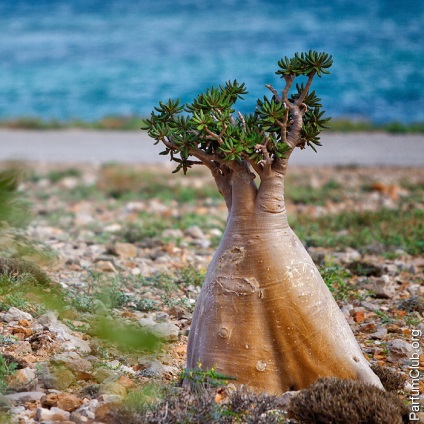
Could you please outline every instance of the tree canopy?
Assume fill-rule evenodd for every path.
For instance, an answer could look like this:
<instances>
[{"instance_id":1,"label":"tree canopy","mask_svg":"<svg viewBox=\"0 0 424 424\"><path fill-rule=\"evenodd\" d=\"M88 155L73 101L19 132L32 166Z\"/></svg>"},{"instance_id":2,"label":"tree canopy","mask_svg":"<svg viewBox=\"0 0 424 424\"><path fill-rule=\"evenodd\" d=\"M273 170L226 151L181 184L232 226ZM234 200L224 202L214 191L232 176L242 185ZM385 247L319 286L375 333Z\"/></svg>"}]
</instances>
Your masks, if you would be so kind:
<instances>
[{"instance_id":1,"label":"tree canopy","mask_svg":"<svg viewBox=\"0 0 424 424\"><path fill-rule=\"evenodd\" d=\"M265 85L271 92L273 96L257 100L256 110L249 114L236 113L235 106L236 101L248 93L244 83L238 83L235 79L217 87L212 87L197 96L192 103L181 104L179 99L160 102L149 118L143 120L142 128L155 140L163 142L165 149L161 154L170 155L170 159L178 164L174 172L181 170L185 173L193 164L203 164L212 169L227 167L232 170L242 163L248 163L259 175L268 167L275 165L288 156L295 147L305 148L307 145L316 151L316 146L321 146L319 134L329 121L315 92L310 90L313 78L328 73L333 61L331 56L324 52L319 53L312 50L306 53L297 53L291 58L285 57L278 61L278 68L276 72L285 82L280 94L272 85ZM305 82L298 83L293 87L294 81L300 76L307 77Z\"/></svg>"}]
</instances>

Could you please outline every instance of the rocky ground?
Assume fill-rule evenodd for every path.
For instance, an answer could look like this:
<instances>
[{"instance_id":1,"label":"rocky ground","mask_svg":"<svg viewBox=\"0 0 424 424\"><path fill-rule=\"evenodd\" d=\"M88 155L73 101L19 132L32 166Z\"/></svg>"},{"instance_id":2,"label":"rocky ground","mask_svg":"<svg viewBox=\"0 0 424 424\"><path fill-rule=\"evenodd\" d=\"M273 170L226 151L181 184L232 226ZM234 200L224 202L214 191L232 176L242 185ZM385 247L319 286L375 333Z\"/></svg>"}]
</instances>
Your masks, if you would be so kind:
<instances>
[{"instance_id":1,"label":"rocky ground","mask_svg":"<svg viewBox=\"0 0 424 424\"><path fill-rule=\"evenodd\" d=\"M206 269L225 227L226 209L207 174L197 170L186 177L171 174L168 167L72 166L34 165L27 170L19 189L32 204L33 219L21 236L36 243L49 259L44 268L55 284L37 291L22 275L7 275L0 293L0 351L1 403L5 418L17 423L51 422L102 423L118 422L113 415L117 405L137 394L149 398L148 389L153 384L170 384L180 381L185 361L187 338L194 306ZM413 381L411 366L423 370L424 358L412 363L411 358L420 357L424 328L424 259L423 255L424 168L299 168L291 169L287 186L288 211L293 227L307 247L339 304L369 361L374 365L389 367L405 379L397 395L406 401L418 382ZM424 395L424 383L419 381L419 392Z\"/></svg>"}]
</instances>

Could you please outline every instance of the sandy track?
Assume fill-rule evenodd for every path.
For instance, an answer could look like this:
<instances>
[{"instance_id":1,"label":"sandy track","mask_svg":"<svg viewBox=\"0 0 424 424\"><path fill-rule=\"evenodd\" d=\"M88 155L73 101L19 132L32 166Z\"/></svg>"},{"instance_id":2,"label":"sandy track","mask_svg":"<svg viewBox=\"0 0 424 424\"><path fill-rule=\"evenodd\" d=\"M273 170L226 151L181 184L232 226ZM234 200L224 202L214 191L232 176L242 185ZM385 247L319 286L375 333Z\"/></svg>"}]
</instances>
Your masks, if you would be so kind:
<instances>
[{"instance_id":1,"label":"sandy track","mask_svg":"<svg viewBox=\"0 0 424 424\"><path fill-rule=\"evenodd\" d=\"M72 129L55 131L0 130L0 161L9 160L20 160L53 163L100 163L111 162L148 164L163 163L168 161L168 157L157 155L163 148L159 145L155 146L146 133L139 131L120 132L116 131L99 131L77 130ZM392 135L381 133L329 133L322 136L323 147L315 154L310 148L303 151L296 151L292 158L291 163L299 165L348 165L355 164L365 166L377 165L424 166L424 135Z\"/></svg>"}]
</instances>

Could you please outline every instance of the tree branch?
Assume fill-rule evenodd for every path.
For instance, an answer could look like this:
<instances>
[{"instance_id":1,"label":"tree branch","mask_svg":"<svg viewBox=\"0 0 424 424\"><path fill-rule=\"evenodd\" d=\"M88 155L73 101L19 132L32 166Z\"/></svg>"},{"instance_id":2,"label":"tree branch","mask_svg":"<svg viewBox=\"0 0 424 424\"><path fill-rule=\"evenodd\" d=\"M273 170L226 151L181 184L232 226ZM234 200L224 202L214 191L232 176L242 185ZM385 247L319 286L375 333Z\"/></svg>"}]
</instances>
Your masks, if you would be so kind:
<instances>
[{"instance_id":1,"label":"tree branch","mask_svg":"<svg viewBox=\"0 0 424 424\"><path fill-rule=\"evenodd\" d=\"M274 89L270 84L266 84L265 87L269 89L272 92L276 99L279 103L282 103L282 100L280 96L277 91L277 90Z\"/></svg>"},{"instance_id":2,"label":"tree branch","mask_svg":"<svg viewBox=\"0 0 424 424\"><path fill-rule=\"evenodd\" d=\"M304 89L297 100L294 102L298 105L302 104L304 100L307 95L312 83L314 77L316 73L315 69L314 72L313 70L309 75L309 77L306 85Z\"/></svg>"},{"instance_id":3,"label":"tree branch","mask_svg":"<svg viewBox=\"0 0 424 424\"><path fill-rule=\"evenodd\" d=\"M295 79L295 75L286 75L284 77L286 84L282 93L282 96L283 100L286 104L286 106L287 106L289 102L288 99L288 94L291 87Z\"/></svg>"}]
</instances>

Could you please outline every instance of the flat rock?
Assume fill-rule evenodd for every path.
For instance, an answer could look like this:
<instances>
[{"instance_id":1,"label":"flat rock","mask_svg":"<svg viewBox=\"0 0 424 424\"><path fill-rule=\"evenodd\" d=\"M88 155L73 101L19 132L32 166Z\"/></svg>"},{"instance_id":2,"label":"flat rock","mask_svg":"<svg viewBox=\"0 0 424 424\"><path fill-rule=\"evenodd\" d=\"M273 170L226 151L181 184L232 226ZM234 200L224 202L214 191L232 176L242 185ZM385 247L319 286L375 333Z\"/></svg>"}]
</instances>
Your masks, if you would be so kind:
<instances>
[{"instance_id":1,"label":"flat rock","mask_svg":"<svg viewBox=\"0 0 424 424\"><path fill-rule=\"evenodd\" d=\"M128 243L117 242L114 246L114 249L117 255L122 258L133 258L137 256L137 248L134 244Z\"/></svg>"},{"instance_id":2,"label":"flat rock","mask_svg":"<svg viewBox=\"0 0 424 424\"><path fill-rule=\"evenodd\" d=\"M154 335L163 340L169 342L178 340L179 331L179 327L176 325L172 323L162 322L164 323L156 323L152 328L151 326L150 330Z\"/></svg>"},{"instance_id":3,"label":"flat rock","mask_svg":"<svg viewBox=\"0 0 424 424\"><path fill-rule=\"evenodd\" d=\"M89 361L85 359L81 358L81 356L77 353L72 351L70 352L66 352L52 356L50 361L53 363L60 364L64 365L74 372L87 372L93 368L93 364Z\"/></svg>"},{"instance_id":4,"label":"flat rock","mask_svg":"<svg viewBox=\"0 0 424 424\"><path fill-rule=\"evenodd\" d=\"M26 391L31 391L36 387L37 383L36 371L32 367L28 367L17 370L17 372L12 375L8 383L9 386L14 389L26 389Z\"/></svg>"},{"instance_id":5,"label":"flat rock","mask_svg":"<svg viewBox=\"0 0 424 424\"><path fill-rule=\"evenodd\" d=\"M3 316L3 321L8 322L24 320L32 321L33 318L32 315L26 312L22 311L15 307L11 307Z\"/></svg>"},{"instance_id":6,"label":"flat rock","mask_svg":"<svg viewBox=\"0 0 424 424\"><path fill-rule=\"evenodd\" d=\"M48 421L57 421L59 422L64 421L68 421L70 416L70 413L61 409L57 407L53 407L50 409L42 408L38 407L36 411L34 419L39 422Z\"/></svg>"},{"instance_id":7,"label":"flat rock","mask_svg":"<svg viewBox=\"0 0 424 424\"><path fill-rule=\"evenodd\" d=\"M409 357L413 349L412 344L408 343L401 339L393 339L395 340L390 340L387 344L388 355L387 356L388 360L395 362L402 362L409 359Z\"/></svg>"},{"instance_id":8,"label":"flat rock","mask_svg":"<svg viewBox=\"0 0 424 424\"><path fill-rule=\"evenodd\" d=\"M21 392L9 394L4 396L4 397L10 401L15 403L22 402L30 402L39 401L45 394L44 392L36 391L30 391L28 392Z\"/></svg>"}]
</instances>

